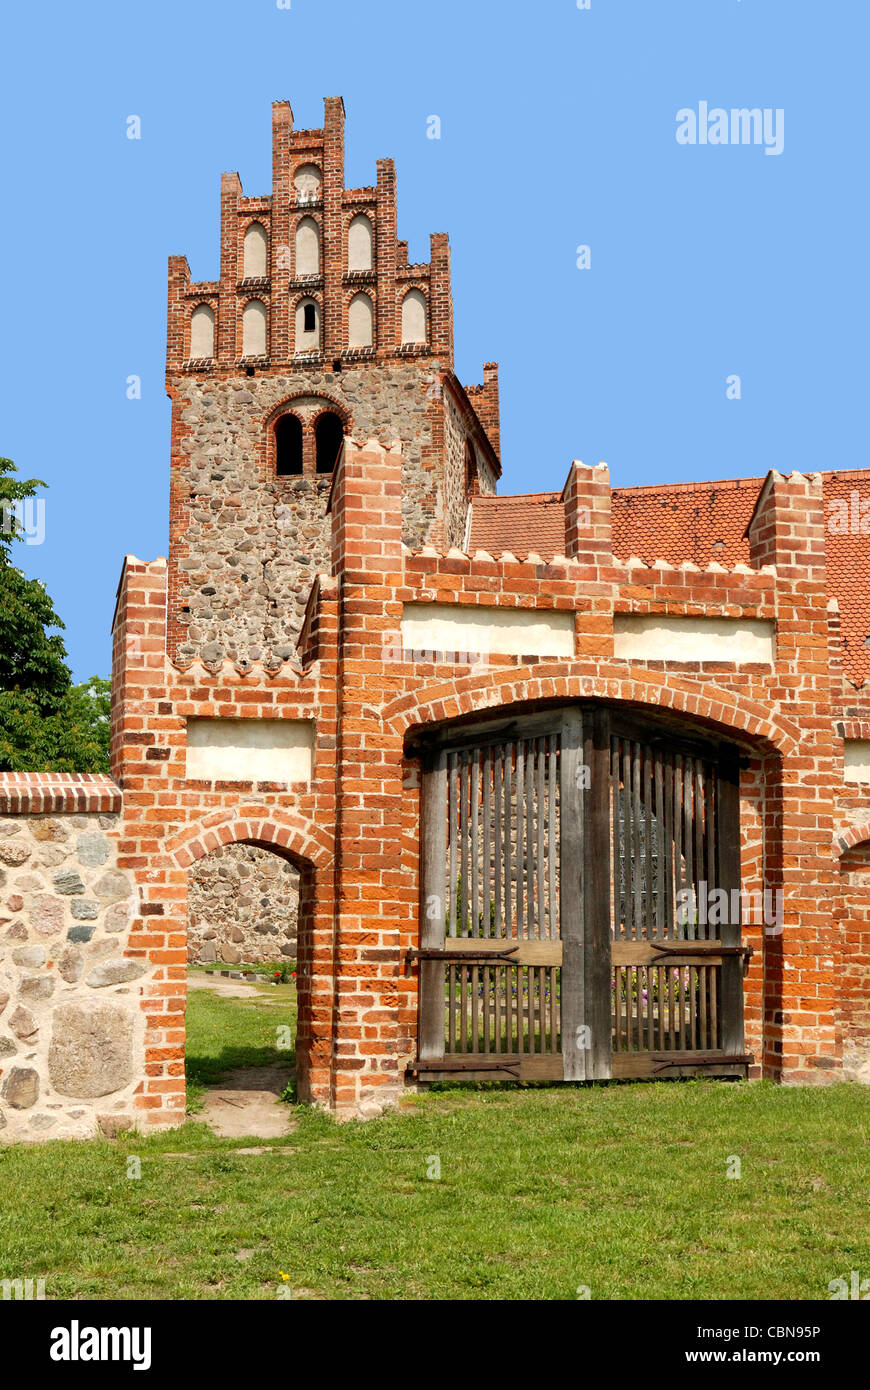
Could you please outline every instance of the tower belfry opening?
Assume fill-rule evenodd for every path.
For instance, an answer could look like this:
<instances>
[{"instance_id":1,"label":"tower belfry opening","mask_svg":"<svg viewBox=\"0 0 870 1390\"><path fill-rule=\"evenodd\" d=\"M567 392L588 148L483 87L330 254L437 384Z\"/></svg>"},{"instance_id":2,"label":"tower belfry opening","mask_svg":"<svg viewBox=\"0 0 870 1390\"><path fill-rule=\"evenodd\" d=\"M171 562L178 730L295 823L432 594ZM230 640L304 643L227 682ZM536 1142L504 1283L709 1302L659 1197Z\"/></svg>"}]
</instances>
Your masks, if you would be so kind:
<instances>
[{"instance_id":1,"label":"tower belfry opening","mask_svg":"<svg viewBox=\"0 0 870 1390\"><path fill-rule=\"evenodd\" d=\"M327 412L318 419L315 432L316 444L316 471L320 474L331 473L337 463L344 437L343 424L339 416L331 412Z\"/></svg>"},{"instance_id":2,"label":"tower belfry opening","mask_svg":"<svg viewBox=\"0 0 870 1390\"><path fill-rule=\"evenodd\" d=\"M278 476L286 476L301 475L303 471L303 433L301 420L295 414L286 414L278 418L275 427L276 461L276 472Z\"/></svg>"}]
</instances>

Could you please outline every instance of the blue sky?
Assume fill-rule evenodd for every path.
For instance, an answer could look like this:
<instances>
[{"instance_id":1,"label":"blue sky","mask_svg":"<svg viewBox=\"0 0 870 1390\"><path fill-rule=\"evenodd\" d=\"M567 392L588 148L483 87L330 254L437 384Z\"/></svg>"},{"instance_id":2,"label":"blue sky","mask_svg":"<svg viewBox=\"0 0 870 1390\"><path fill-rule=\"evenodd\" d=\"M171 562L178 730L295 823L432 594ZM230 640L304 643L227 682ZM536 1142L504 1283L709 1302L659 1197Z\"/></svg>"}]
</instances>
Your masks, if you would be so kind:
<instances>
[{"instance_id":1,"label":"blue sky","mask_svg":"<svg viewBox=\"0 0 870 1390\"><path fill-rule=\"evenodd\" d=\"M448 231L452 244L458 375L475 383L485 359L501 362L504 492L561 488L571 459L609 462L614 485L866 465L867 295L866 55L870 44L870 6L863 0L592 0L585 11L573 0L438 0L291 0L151 0L141 4L48 2L7 7L0 28L5 63L0 95L5 213L0 223L5 271L0 453L47 482L45 543L18 549L19 564L46 582L67 628L66 642L77 678L108 673L114 593L124 553L150 558L166 552L170 407L164 393L166 258L186 252L195 280L218 276L219 173L237 168L247 194L270 192L270 109L273 99L290 99L299 126L319 126L325 94L346 99L348 186L374 182L375 159L391 154L398 165L399 227L415 259L427 259L429 231ZM709 106L779 108L785 112L784 152L768 157L760 146L679 146L675 113ZM125 398L130 374L142 377L142 400ZM127 116L141 117L142 140L126 139ZM427 140L427 118L441 117L441 141ZM591 247L591 269L577 270L577 246ZM741 377L742 399L728 400L726 380Z\"/></svg>"}]
</instances>

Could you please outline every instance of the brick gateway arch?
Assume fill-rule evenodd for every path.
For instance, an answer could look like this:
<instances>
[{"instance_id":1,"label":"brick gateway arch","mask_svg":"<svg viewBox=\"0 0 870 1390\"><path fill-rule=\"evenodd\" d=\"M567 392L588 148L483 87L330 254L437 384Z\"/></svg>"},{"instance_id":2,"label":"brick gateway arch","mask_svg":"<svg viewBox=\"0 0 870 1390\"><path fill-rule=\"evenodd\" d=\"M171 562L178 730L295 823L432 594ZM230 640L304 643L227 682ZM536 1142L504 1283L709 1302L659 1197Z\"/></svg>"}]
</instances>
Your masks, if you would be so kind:
<instances>
[{"instance_id":1,"label":"brick gateway arch","mask_svg":"<svg viewBox=\"0 0 870 1390\"><path fill-rule=\"evenodd\" d=\"M169 557L124 563L113 624L112 779L0 773L0 1137L33 1139L182 1121L187 873L197 854L237 838L282 848L306 867L311 889L302 1097L344 1115L374 1116L451 1058L512 1076L542 1067L554 1076L666 1074L700 1066L797 1083L820 1083L870 1070L867 867L854 842L870 825L870 655L862 596L870 584L867 541L828 524L834 503L848 522L870 480L864 471L613 489L606 466L571 465L562 492L500 498L499 369L487 362L476 386L455 376L448 237L433 234L429 263L412 263L398 235L394 165L381 159L374 186L344 187L344 105L328 98L322 129L296 129L288 103L274 104L272 195L247 197L235 173L221 179L220 280L193 282L185 257L170 258L166 380L172 406ZM718 934L676 932L676 892L704 882L709 891L782 892L782 920L707 922ZM326 402L342 420L345 444L329 476L303 448L302 472L278 473L275 425L292 406L311 423ZM510 868L480 848L510 781ZM526 1002L522 1056L506 1047L514 985ZM479 957L503 939L523 943L497 965ZM460 725L514 720L492 740ZM295 313L302 295L314 306L314 337ZM599 772L576 788L570 763Z\"/></svg>"}]
</instances>

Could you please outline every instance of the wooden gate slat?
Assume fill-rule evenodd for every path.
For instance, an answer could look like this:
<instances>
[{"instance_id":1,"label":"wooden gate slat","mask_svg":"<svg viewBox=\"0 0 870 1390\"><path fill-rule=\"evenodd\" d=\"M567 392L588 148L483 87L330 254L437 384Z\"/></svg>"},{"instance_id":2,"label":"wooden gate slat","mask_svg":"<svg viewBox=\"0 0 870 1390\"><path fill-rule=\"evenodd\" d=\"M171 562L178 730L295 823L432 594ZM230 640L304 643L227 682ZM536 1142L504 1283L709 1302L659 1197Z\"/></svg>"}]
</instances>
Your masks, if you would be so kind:
<instances>
[{"instance_id":1,"label":"wooden gate slat","mask_svg":"<svg viewBox=\"0 0 870 1390\"><path fill-rule=\"evenodd\" d=\"M635 742L632 748L632 846L633 917L634 915L633 934L637 938L643 935L642 885L643 881L642 836L641 767L641 748L639 743Z\"/></svg>"},{"instance_id":2,"label":"wooden gate slat","mask_svg":"<svg viewBox=\"0 0 870 1390\"><path fill-rule=\"evenodd\" d=\"M732 749L720 760L718 782L718 886L725 890L730 904L736 889L738 905L740 900L739 783L740 779L739 756L736 749ZM732 957L723 964L720 977L721 981L719 1004L720 1045L725 1052L742 1051L744 1031L743 1008L743 967L740 957ZM726 945L739 945L741 934L740 920L732 921L730 909L720 929L721 938Z\"/></svg>"},{"instance_id":3,"label":"wooden gate slat","mask_svg":"<svg viewBox=\"0 0 870 1390\"><path fill-rule=\"evenodd\" d=\"M457 934L457 921L458 911L457 896L458 884L457 835L458 760L456 753L449 753L448 758L449 784L448 802L449 822L449 881L448 885L449 899L449 935L454 938Z\"/></svg>"},{"instance_id":4,"label":"wooden gate slat","mask_svg":"<svg viewBox=\"0 0 870 1390\"><path fill-rule=\"evenodd\" d=\"M649 938L655 933L655 910L653 906L652 828L652 761L649 749L645 748L643 752L643 925L642 934Z\"/></svg>"},{"instance_id":5,"label":"wooden gate slat","mask_svg":"<svg viewBox=\"0 0 870 1390\"><path fill-rule=\"evenodd\" d=\"M611 878L611 839L609 777L610 755L610 715L604 707L598 705L583 717L584 762L589 772L589 785L583 796L584 817L583 850L583 920L585 935L584 966L584 1010L589 1042L586 1068L587 1080L604 1080L610 1078L612 1050L610 982L611 974L610 948Z\"/></svg>"},{"instance_id":6,"label":"wooden gate slat","mask_svg":"<svg viewBox=\"0 0 870 1390\"><path fill-rule=\"evenodd\" d=\"M556 830L557 753L557 741L555 735L550 735L549 740L548 789L547 795L548 815L548 850L547 854L549 878L549 896L548 933L551 940L558 940L560 929L559 925L556 868L558 850Z\"/></svg>"},{"instance_id":7,"label":"wooden gate slat","mask_svg":"<svg viewBox=\"0 0 870 1390\"><path fill-rule=\"evenodd\" d=\"M693 837L693 812L692 799L693 777L693 758L686 758L683 773L683 846L686 866L685 879L686 890L696 890L696 882ZM685 928L683 934L691 939L695 938L694 914L690 909L686 916Z\"/></svg>"},{"instance_id":8,"label":"wooden gate slat","mask_svg":"<svg viewBox=\"0 0 870 1390\"><path fill-rule=\"evenodd\" d=\"M484 757L483 780L483 853L482 859L483 903L483 935L488 937L492 934L493 924L492 860L492 749L487 745Z\"/></svg>"},{"instance_id":9,"label":"wooden gate slat","mask_svg":"<svg viewBox=\"0 0 870 1390\"><path fill-rule=\"evenodd\" d=\"M673 823L674 845L674 892L676 898L684 885L683 841L683 762L682 755L677 753L673 762ZM674 915L674 938L678 939L685 936L685 931L678 921L676 911Z\"/></svg>"},{"instance_id":10,"label":"wooden gate slat","mask_svg":"<svg viewBox=\"0 0 870 1390\"><path fill-rule=\"evenodd\" d=\"M704 820L704 769L700 760L696 760L694 770L694 823L695 857L696 901L701 902L701 886L705 873L705 862L703 838ZM702 938L707 935L706 924L698 922L694 935ZM708 889L713 886L708 880Z\"/></svg>"},{"instance_id":11,"label":"wooden gate slat","mask_svg":"<svg viewBox=\"0 0 870 1390\"><path fill-rule=\"evenodd\" d=\"M429 949L443 949L445 938L445 870L447 858L447 755L439 751L424 776L420 804L421 838L420 903L420 937L422 946ZM420 979L420 998L419 1051L421 1058L435 1058L443 1053L445 1029L444 965L436 960L421 962Z\"/></svg>"},{"instance_id":12,"label":"wooden gate slat","mask_svg":"<svg viewBox=\"0 0 870 1390\"><path fill-rule=\"evenodd\" d=\"M504 752L500 745L496 750L493 766L494 792L494 888L495 910L495 936L500 938L505 935L503 884L503 843L501 829L504 812L503 800Z\"/></svg>"},{"instance_id":13,"label":"wooden gate slat","mask_svg":"<svg viewBox=\"0 0 870 1390\"><path fill-rule=\"evenodd\" d=\"M656 833L655 837L656 847L655 878L655 916L654 933L656 937L666 937L665 880L665 845L663 833L665 818L663 798L664 794L664 775L661 750L657 749L654 756L655 812Z\"/></svg>"},{"instance_id":14,"label":"wooden gate slat","mask_svg":"<svg viewBox=\"0 0 870 1390\"><path fill-rule=\"evenodd\" d=\"M512 896L512 863L511 854L513 815L512 774L513 745L506 744L503 764L504 774L504 795L502 832L504 851L504 862L503 871L505 926L504 935L508 937L518 936Z\"/></svg>"},{"instance_id":15,"label":"wooden gate slat","mask_svg":"<svg viewBox=\"0 0 870 1390\"><path fill-rule=\"evenodd\" d=\"M676 937L675 922L675 864L674 783L674 767L672 755L668 754L664 762L663 773L665 788L664 834L665 884L665 935L670 938Z\"/></svg>"},{"instance_id":16,"label":"wooden gate slat","mask_svg":"<svg viewBox=\"0 0 870 1390\"><path fill-rule=\"evenodd\" d=\"M562 1050L565 1080L580 1081L587 1079L586 1050L582 1045L584 1035L581 1031L585 1024L585 993L584 952L585 948L583 858L584 853L582 772L584 752L583 721L579 708L571 708L564 711L562 723L560 767L560 917L563 957L561 980L561 1016Z\"/></svg>"},{"instance_id":17,"label":"wooden gate slat","mask_svg":"<svg viewBox=\"0 0 870 1390\"><path fill-rule=\"evenodd\" d=\"M467 751L463 751L460 756L459 816L460 870L460 898L458 935L466 936L468 932L469 860L468 825L469 795L469 756Z\"/></svg>"},{"instance_id":18,"label":"wooden gate slat","mask_svg":"<svg viewBox=\"0 0 870 1390\"><path fill-rule=\"evenodd\" d=\"M546 920L546 892L547 878L545 866L545 832L546 818L545 813L546 741L542 738L537 741L536 758L537 781L536 786L536 875L538 908L537 919L537 937L542 938L549 935Z\"/></svg>"},{"instance_id":19,"label":"wooden gate slat","mask_svg":"<svg viewBox=\"0 0 870 1390\"><path fill-rule=\"evenodd\" d=\"M530 740L527 746L525 799L526 805L525 895L527 906L527 936L531 939L537 936L536 917L535 870L535 845L536 825L535 821L534 784L536 752L536 740Z\"/></svg>"},{"instance_id":20,"label":"wooden gate slat","mask_svg":"<svg viewBox=\"0 0 870 1390\"><path fill-rule=\"evenodd\" d=\"M480 887L480 861L481 857L480 832L480 757L477 750L473 750L470 756L470 837L471 889L470 932L473 937L481 936Z\"/></svg>"},{"instance_id":21,"label":"wooden gate slat","mask_svg":"<svg viewBox=\"0 0 870 1390\"><path fill-rule=\"evenodd\" d=\"M526 936L526 910L524 889L525 877L525 828L524 823L525 801L525 752L524 741L519 739L516 746L516 797L517 819L516 842L516 934L518 938Z\"/></svg>"}]
</instances>

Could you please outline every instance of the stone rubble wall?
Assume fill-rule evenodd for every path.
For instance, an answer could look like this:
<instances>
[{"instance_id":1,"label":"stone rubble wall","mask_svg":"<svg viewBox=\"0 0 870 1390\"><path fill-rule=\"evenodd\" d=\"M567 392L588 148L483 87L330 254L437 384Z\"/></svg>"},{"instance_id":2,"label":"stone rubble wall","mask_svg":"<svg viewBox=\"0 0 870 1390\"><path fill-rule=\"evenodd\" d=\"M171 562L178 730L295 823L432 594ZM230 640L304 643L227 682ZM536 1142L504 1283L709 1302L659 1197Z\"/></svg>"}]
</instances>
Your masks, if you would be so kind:
<instances>
[{"instance_id":1,"label":"stone rubble wall","mask_svg":"<svg viewBox=\"0 0 870 1390\"><path fill-rule=\"evenodd\" d=\"M273 852L244 844L231 844L200 859L190 871L188 906L188 958L190 962L203 964L221 961L228 964L277 962L296 958L299 881L298 870Z\"/></svg>"},{"instance_id":2,"label":"stone rubble wall","mask_svg":"<svg viewBox=\"0 0 870 1390\"><path fill-rule=\"evenodd\" d=\"M144 981L153 968L144 959L125 955L138 899L130 875L117 868L118 814L62 814L0 816L0 1142L88 1136L130 1127L134 1119L133 1100L144 1075L145 1016L139 1005Z\"/></svg>"}]
</instances>

